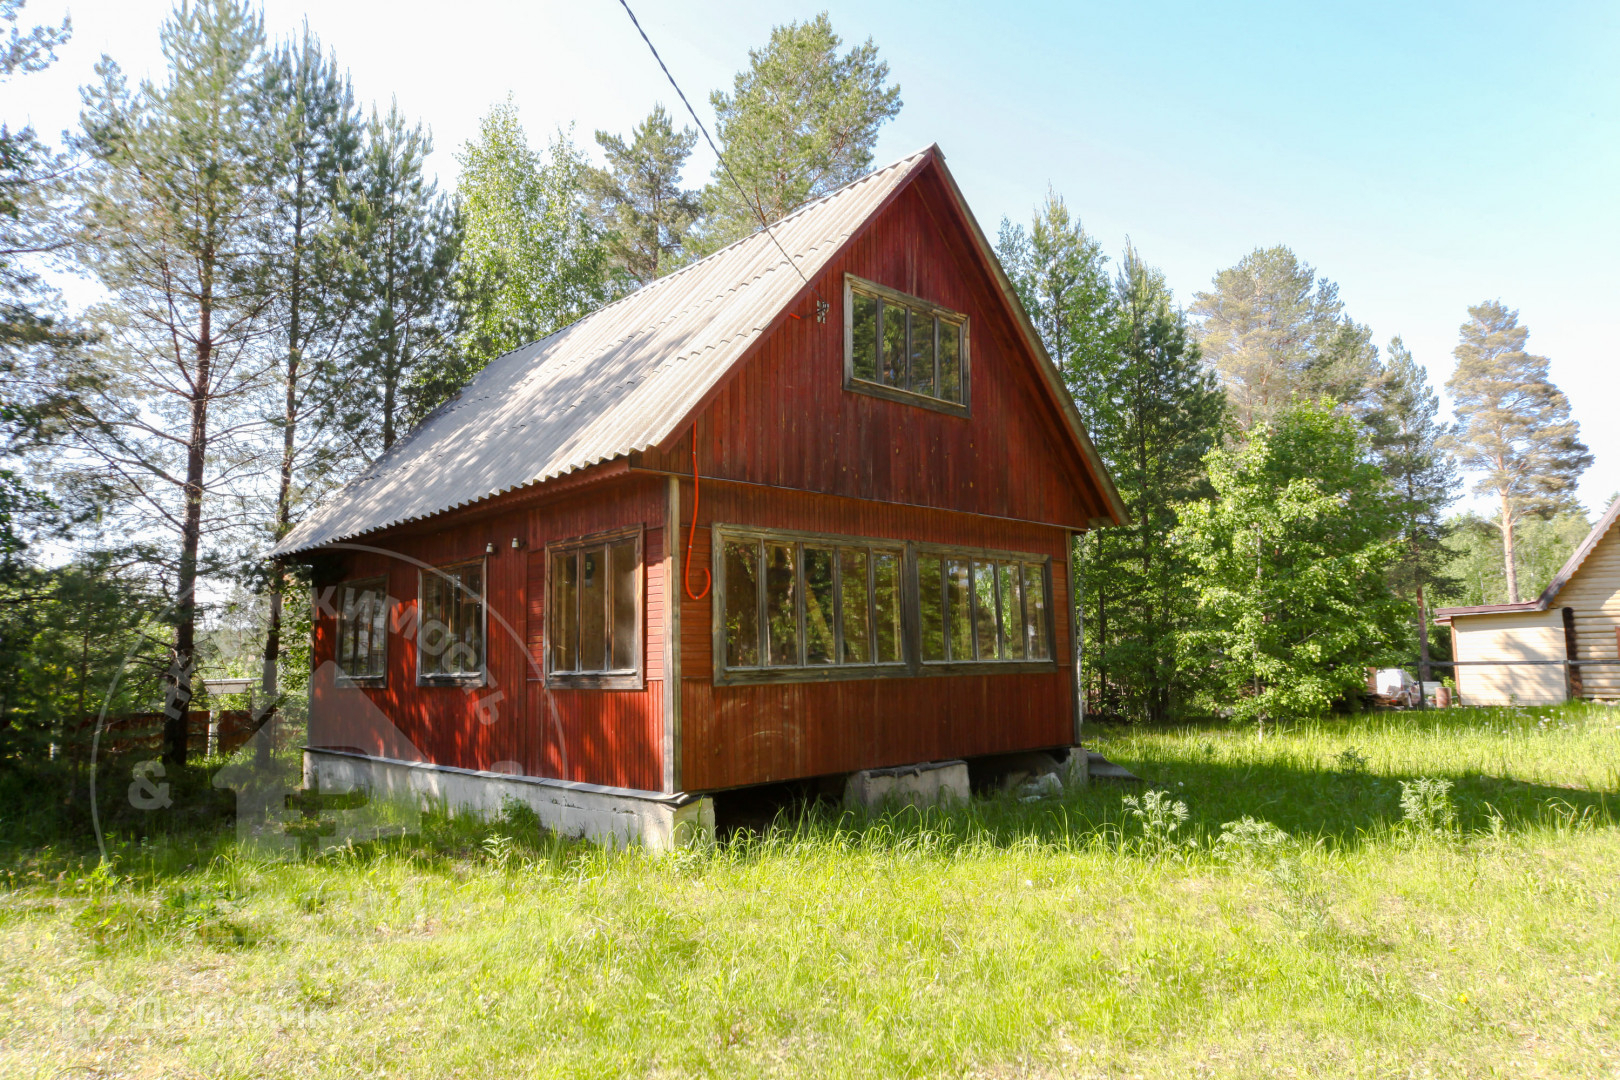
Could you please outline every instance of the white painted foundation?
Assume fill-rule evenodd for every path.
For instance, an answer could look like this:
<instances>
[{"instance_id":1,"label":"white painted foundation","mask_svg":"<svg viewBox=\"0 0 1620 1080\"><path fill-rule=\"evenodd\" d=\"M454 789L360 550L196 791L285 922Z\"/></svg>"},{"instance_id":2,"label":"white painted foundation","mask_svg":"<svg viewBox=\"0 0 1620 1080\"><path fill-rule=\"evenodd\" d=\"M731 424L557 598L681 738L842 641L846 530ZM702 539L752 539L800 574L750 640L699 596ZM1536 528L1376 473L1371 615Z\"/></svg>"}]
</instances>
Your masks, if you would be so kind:
<instances>
[{"instance_id":1,"label":"white painted foundation","mask_svg":"<svg viewBox=\"0 0 1620 1080\"><path fill-rule=\"evenodd\" d=\"M439 801L453 813L471 813L488 818L501 812L505 799L514 799L533 809L543 825L563 835L618 845L639 844L659 852L714 836L713 799L682 793L670 795L606 786L373 757L342 751L306 747L304 755L304 786L334 793L364 788L375 798L409 798Z\"/></svg>"}]
</instances>

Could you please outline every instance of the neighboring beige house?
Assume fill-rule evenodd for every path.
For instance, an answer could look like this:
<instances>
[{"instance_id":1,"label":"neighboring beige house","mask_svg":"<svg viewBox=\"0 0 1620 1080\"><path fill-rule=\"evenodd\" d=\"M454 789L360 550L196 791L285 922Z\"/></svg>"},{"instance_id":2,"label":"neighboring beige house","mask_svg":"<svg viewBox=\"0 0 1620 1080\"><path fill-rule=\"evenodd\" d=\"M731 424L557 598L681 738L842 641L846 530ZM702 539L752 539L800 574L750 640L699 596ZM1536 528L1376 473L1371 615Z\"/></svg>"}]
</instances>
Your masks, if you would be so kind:
<instances>
[{"instance_id":1,"label":"neighboring beige house","mask_svg":"<svg viewBox=\"0 0 1620 1080\"><path fill-rule=\"evenodd\" d=\"M1520 603L1437 609L1435 619L1452 627L1454 660L1463 661L1454 669L1460 702L1467 705L1552 704L1575 698L1620 701L1620 528L1613 528L1620 511L1617 498L1537 600ZM1487 665L1483 661L1550 661L1551 663ZM1568 659L1586 663L1565 664Z\"/></svg>"}]
</instances>

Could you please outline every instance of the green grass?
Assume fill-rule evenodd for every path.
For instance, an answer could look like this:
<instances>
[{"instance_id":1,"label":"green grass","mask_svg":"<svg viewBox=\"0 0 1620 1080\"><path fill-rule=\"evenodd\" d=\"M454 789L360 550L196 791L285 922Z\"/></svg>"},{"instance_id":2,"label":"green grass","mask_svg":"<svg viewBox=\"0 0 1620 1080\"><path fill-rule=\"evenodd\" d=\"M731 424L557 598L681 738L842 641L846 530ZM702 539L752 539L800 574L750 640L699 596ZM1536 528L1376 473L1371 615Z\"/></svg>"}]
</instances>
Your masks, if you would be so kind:
<instances>
[{"instance_id":1,"label":"green grass","mask_svg":"<svg viewBox=\"0 0 1620 1080\"><path fill-rule=\"evenodd\" d=\"M1374 715L1267 733L1220 728L1091 731L1097 747L1187 805L1188 820L1156 841L1122 802L1129 789L1098 785L1057 800L982 799L955 813L854 819L819 811L711 849L657 857L543 840L530 823L429 820L419 835L292 863L259 862L236 853L229 837L199 834L124 843L109 873L78 849L10 848L0 906L0 1074L24 1076L1148 1076L1620 1076L1620 709L1571 708ZM1426 831L1403 822L1401 780L1450 779L1456 826ZM1287 845L1221 857L1222 824L1246 816L1272 821L1290 834Z\"/></svg>"}]
</instances>

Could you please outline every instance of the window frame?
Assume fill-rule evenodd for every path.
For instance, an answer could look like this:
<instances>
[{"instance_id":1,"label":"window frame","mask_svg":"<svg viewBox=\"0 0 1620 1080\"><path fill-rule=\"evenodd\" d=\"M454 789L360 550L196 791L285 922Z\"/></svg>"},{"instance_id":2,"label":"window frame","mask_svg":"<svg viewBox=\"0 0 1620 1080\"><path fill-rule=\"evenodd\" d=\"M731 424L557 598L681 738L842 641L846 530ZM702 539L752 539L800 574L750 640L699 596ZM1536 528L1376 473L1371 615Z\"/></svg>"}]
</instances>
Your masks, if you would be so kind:
<instances>
[{"instance_id":1,"label":"window frame","mask_svg":"<svg viewBox=\"0 0 1620 1080\"><path fill-rule=\"evenodd\" d=\"M971 418L971 319L967 315L846 272L844 279L844 344L844 390L920 407L960 418ZM854 373L854 296L857 292L922 311L955 324L958 328L961 401L956 402L856 377ZM938 338L936 330L935 348L936 388L939 382ZM909 364L910 345L908 333L907 352Z\"/></svg>"},{"instance_id":2,"label":"window frame","mask_svg":"<svg viewBox=\"0 0 1620 1080\"><path fill-rule=\"evenodd\" d=\"M547 688L570 689L644 689L647 640L645 605L647 570L645 555L645 525L639 524L548 542L544 546L545 571L543 576L542 639L544 681ZM636 661L631 668L582 672L553 670L552 627L553 566L555 556L600 547L610 551L614 543L633 537L635 545L636 578L634 652ZM611 556L609 556L608 588L604 590L604 603L608 611L605 627L611 644L612 618Z\"/></svg>"},{"instance_id":3,"label":"window frame","mask_svg":"<svg viewBox=\"0 0 1620 1080\"><path fill-rule=\"evenodd\" d=\"M489 608L489 559L487 554L468 559L460 559L444 564L418 570L417 613L415 624L415 661L416 685L420 687L450 687L475 688L487 685L489 670L489 640L488 636ZM475 672L455 673L430 673L423 670L424 651L421 645L421 636L427 617L425 606L426 593L425 584L430 575L442 579L458 568L475 565L479 565L482 588L479 597L479 607L481 652L479 670Z\"/></svg>"},{"instance_id":4,"label":"window frame","mask_svg":"<svg viewBox=\"0 0 1620 1080\"><path fill-rule=\"evenodd\" d=\"M711 525L711 658L713 686L843 681L870 679L1053 672L1062 668L1055 646L1056 613L1053 598L1052 555L974 547L716 522ZM796 581L804 581L803 547L863 547L900 552L901 661L880 663L734 667L726 665L726 600L724 553L726 541L739 539L796 544ZM1044 618L1049 657L1042 660L1016 659L928 661L921 660L919 555L963 556L984 561L1040 564L1047 601ZM800 656L805 655L805 588L797 588L796 619ZM834 592L842 626L842 591L835 573ZM868 569L868 601L870 613L876 575ZM842 648L842 634L835 638L838 649ZM763 595L756 601L763 609Z\"/></svg>"},{"instance_id":5,"label":"window frame","mask_svg":"<svg viewBox=\"0 0 1620 1080\"><path fill-rule=\"evenodd\" d=\"M333 658L336 671L336 685L343 687L382 689L387 687L389 657L387 643L389 634L387 622L391 606L388 591L389 577L385 574L345 580L337 583L337 598ZM381 674L354 676L344 670L342 657L344 632L348 621L344 615L343 590L349 588L359 589L368 586L375 586L381 594L382 611L383 615L381 641L382 657Z\"/></svg>"},{"instance_id":6,"label":"window frame","mask_svg":"<svg viewBox=\"0 0 1620 1080\"><path fill-rule=\"evenodd\" d=\"M1013 563L1020 565L1020 581L1024 564L1035 564L1040 567L1046 602L1042 620L1048 654L1045 660L1017 659L987 659L931 661L920 658L920 625L918 642L919 654L918 663L925 671L946 674L967 674L976 672L1048 670L1059 666L1055 643L1056 615L1053 599L1053 556L1040 554L934 543L914 543L912 556L914 565L911 577L920 597L920 569L914 564L918 556L955 557L994 564ZM977 633L976 626L977 596L970 579L968 592L973 601L969 616L969 631L976 644ZM1000 625L1000 573L994 573L993 577L996 600L998 635L1006 632Z\"/></svg>"}]
</instances>

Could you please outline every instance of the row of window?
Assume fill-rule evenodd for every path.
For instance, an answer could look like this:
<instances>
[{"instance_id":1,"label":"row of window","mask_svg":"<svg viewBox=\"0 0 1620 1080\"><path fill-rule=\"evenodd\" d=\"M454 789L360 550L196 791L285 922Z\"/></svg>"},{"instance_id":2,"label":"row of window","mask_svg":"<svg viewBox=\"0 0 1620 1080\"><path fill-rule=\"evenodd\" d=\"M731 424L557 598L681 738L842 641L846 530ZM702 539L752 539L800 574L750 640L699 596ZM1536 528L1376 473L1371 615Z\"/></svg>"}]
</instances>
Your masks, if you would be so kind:
<instances>
[{"instance_id":1,"label":"row of window","mask_svg":"<svg viewBox=\"0 0 1620 1080\"><path fill-rule=\"evenodd\" d=\"M1041 557L919 547L847 538L755 532L716 526L716 667L721 681L843 673L859 677L949 665L1051 661L1050 561ZM642 668L642 543L640 533L550 550L545 651L548 676L598 686L634 685ZM421 573L419 616L415 626L421 680L460 682L483 674L485 659L484 565L476 561ZM336 656L340 672L351 681L376 683L385 678L389 605L384 578L347 582L339 590Z\"/></svg>"}]
</instances>

